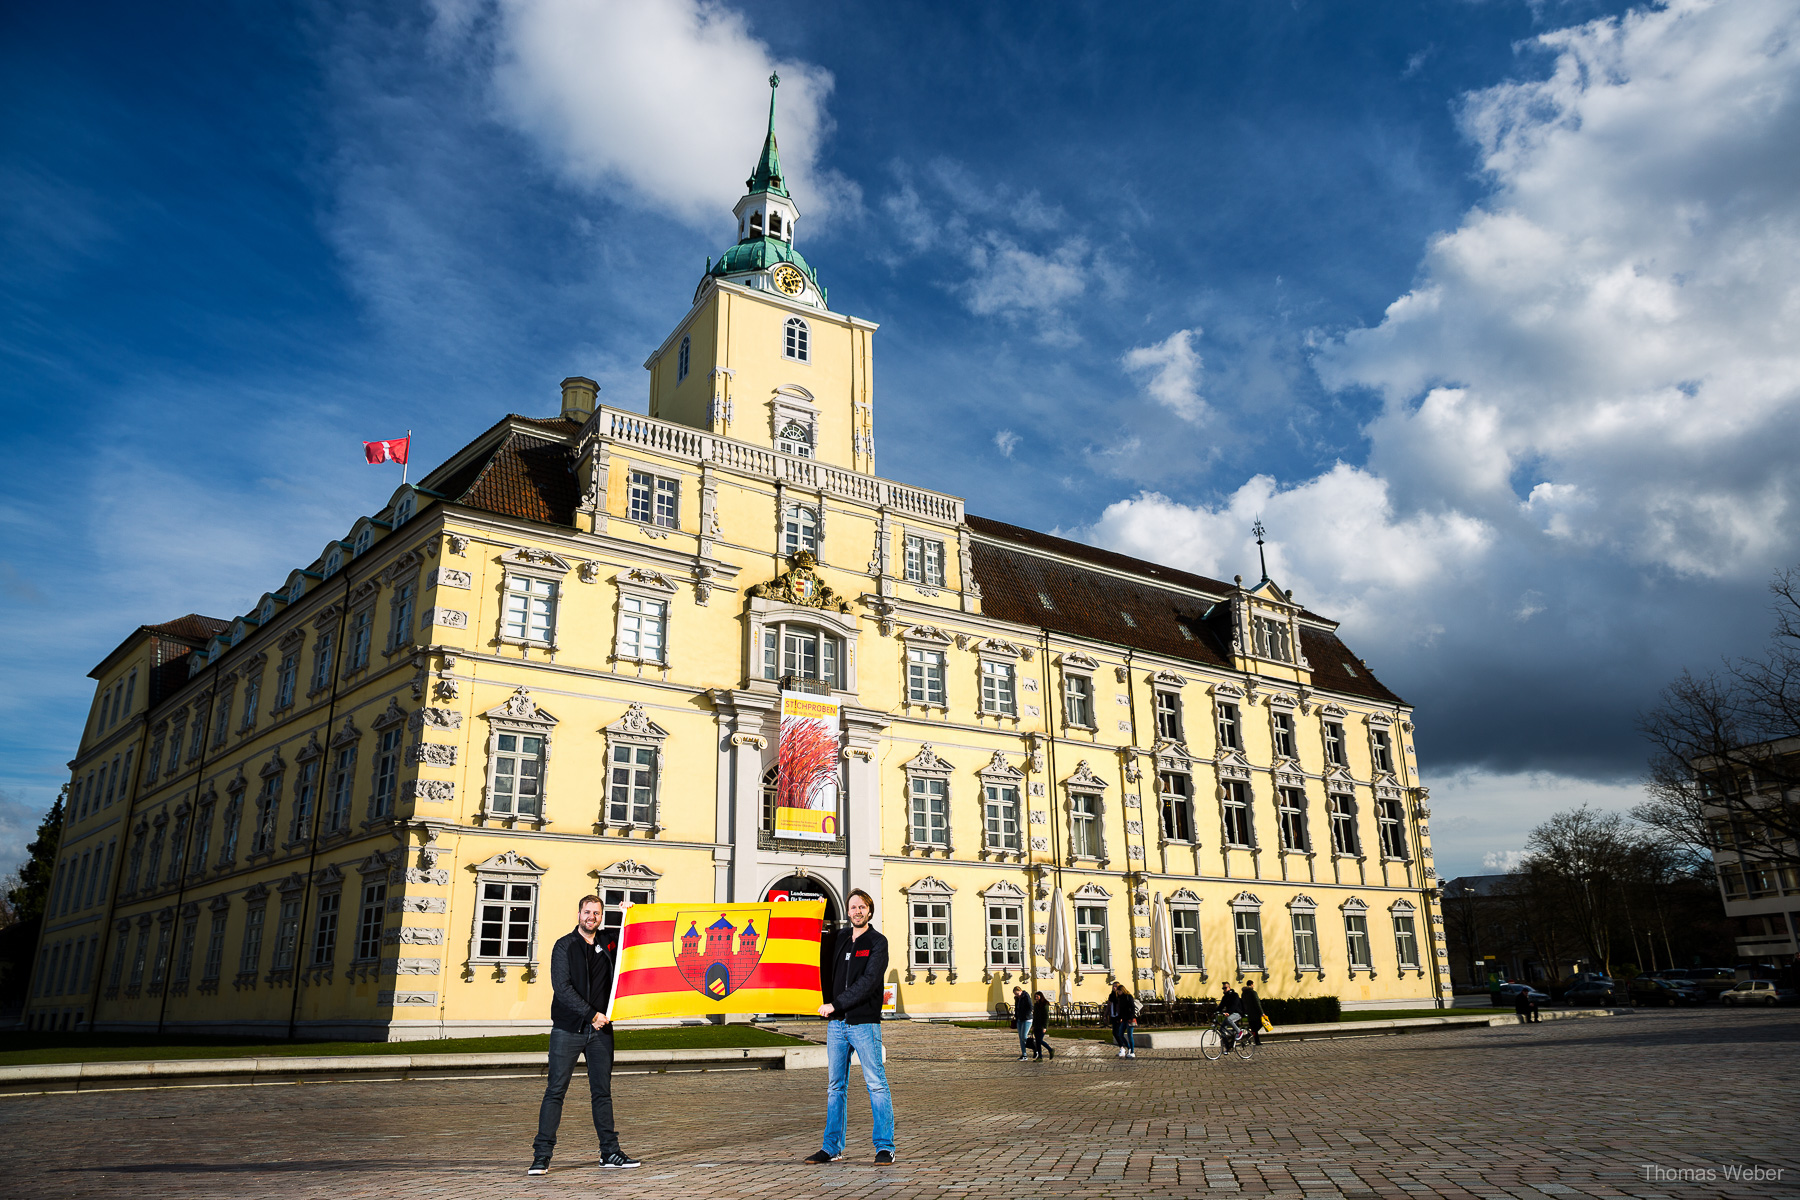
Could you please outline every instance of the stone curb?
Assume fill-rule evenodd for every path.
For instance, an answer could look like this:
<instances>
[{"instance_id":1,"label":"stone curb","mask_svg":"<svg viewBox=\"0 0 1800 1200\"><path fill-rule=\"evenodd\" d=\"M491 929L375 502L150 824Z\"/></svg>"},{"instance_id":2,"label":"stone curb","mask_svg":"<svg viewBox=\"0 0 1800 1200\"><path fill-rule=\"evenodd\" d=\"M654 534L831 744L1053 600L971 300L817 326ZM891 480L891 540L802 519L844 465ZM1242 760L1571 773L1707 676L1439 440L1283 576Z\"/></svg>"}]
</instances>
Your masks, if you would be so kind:
<instances>
[{"instance_id":1,"label":"stone curb","mask_svg":"<svg viewBox=\"0 0 1800 1200\"><path fill-rule=\"evenodd\" d=\"M470 1053L268 1057L68 1063L0 1067L0 1096L171 1087L253 1085L489 1076L542 1076L548 1073L546 1056L542 1053ZM822 1044L704 1049L619 1051L615 1056L615 1073L763 1069L824 1069L827 1051Z\"/></svg>"},{"instance_id":2,"label":"stone curb","mask_svg":"<svg viewBox=\"0 0 1800 1200\"><path fill-rule=\"evenodd\" d=\"M1440 1017L1408 1018L1391 1020L1321 1023L1278 1026L1262 1035L1264 1040L1308 1040L1392 1035L1446 1028L1510 1026L1518 1023L1516 1014L1508 1012L1502 1015L1488 1013ZM1199 1030L1159 1032L1139 1030L1134 1041L1141 1048L1170 1049L1199 1049L1204 1031ZM1615 1010L1599 1009L1542 1011L1539 1018L1546 1021L1597 1016L1615 1016Z\"/></svg>"}]
</instances>

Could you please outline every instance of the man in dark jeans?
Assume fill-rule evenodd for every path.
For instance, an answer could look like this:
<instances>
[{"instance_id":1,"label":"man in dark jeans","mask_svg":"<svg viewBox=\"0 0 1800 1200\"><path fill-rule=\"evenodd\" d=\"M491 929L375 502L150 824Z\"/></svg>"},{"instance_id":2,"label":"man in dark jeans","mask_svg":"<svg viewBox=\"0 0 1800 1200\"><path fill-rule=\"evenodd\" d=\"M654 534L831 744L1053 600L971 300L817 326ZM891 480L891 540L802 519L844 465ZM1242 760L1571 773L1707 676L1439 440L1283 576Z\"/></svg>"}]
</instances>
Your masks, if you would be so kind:
<instances>
[{"instance_id":1,"label":"man in dark jeans","mask_svg":"<svg viewBox=\"0 0 1800 1200\"><path fill-rule=\"evenodd\" d=\"M1245 1022L1249 1029L1253 1043L1257 1046L1261 1045L1260 1035L1264 1015L1259 996L1252 981L1246 981L1241 997L1241 1005Z\"/></svg>"},{"instance_id":2,"label":"man in dark jeans","mask_svg":"<svg viewBox=\"0 0 1800 1200\"><path fill-rule=\"evenodd\" d=\"M548 1084L541 1105L530 1176L547 1173L554 1149L564 1101L577 1058L586 1057L593 1119L601 1152L600 1166L607 1168L634 1168L641 1164L621 1151L614 1127L610 1083L614 1054L614 1035L605 1012L609 1004L617 953L616 930L597 935L604 911L600 897L588 895L578 903L578 926L555 943L550 960L552 999Z\"/></svg>"},{"instance_id":3,"label":"man in dark jeans","mask_svg":"<svg viewBox=\"0 0 1800 1200\"><path fill-rule=\"evenodd\" d=\"M894 1117L885 1071L881 1032L883 986L888 963L887 939L870 925L874 902L867 892L857 889L851 892L845 906L851 927L838 930L832 942L832 952L821 972L822 1003L817 1013L827 1020L828 1087L827 1121L821 1148L803 1161L820 1165L840 1159L845 1145L848 1071L852 1050L859 1061L870 1101L876 1164L894 1163Z\"/></svg>"}]
</instances>

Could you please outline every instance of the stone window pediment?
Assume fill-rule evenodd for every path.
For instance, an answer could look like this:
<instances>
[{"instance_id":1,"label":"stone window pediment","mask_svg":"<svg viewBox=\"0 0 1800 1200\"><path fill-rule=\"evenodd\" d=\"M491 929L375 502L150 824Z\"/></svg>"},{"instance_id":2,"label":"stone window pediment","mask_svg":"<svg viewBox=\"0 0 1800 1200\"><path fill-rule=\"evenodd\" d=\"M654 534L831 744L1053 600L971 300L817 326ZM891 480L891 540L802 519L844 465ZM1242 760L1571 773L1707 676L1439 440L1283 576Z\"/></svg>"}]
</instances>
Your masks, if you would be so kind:
<instances>
[{"instance_id":1,"label":"stone window pediment","mask_svg":"<svg viewBox=\"0 0 1800 1200\"><path fill-rule=\"evenodd\" d=\"M245 904L252 905L266 902L269 895L269 889L266 883L258 882L244 891Z\"/></svg>"},{"instance_id":2,"label":"stone window pediment","mask_svg":"<svg viewBox=\"0 0 1800 1200\"><path fill-rule=\"evenodd\" d=\"M376 850L357 863L355 868L361 876L386 876L394 864L390 859L388 852Z\"/></svg>"},{"instance_id":3,"label":"stone window pediment","mask_svg":"<svg viewBox=\"0 0 1800 1200\"><path fill-rule=\"evenodd\" d=\"M549 551L529 546L517 546L498 557L506 570L539 577L559 580L566 576L573 568L569 561Z\"/></svg>"},{"instance_id":4,"label":"stone window pediment","mask_svg":"<svg viewBox=\"0 0 1800 1200\"><path fill-rule=\"evenodd\" d=\"M347 716L343 725L338 732L330 739L329 746L333 749L338 749L355 743L360 740L362 734L355 724L353 716Z\"/></svg>"},{"instance_id":5,"label":"stone window pediment","mask_svg":"<svg viewBox=\"0 0 1800 1200\"><path fill-rule=\"evenodd\" d=\"M349 604L353 607L358 607L372 600L378 595L380 586L378 579L369 579L354 589L349 598Z\"/></svg>"},{"instance_id":6,"label":"stone window pediment","mask_svg":"<svg viewBox=\"0 0 1800 1200\"><path fill-rule=\"evenodd\" d=\"M306 886L306 878L298 872L292 872L277 884L276 890L286 897L290 896L303 890Z\"/></svg>"},{"instance_id":7,"label":"stone window pediment","mask_svg":"<svg viewBox=\"0 0 1800 1200\"><path fill-rule=\"evenodd\" d=\"M248 788L248 781L243 772L242 764L240 764L234 777L226 783L226 789L227 793L235 796L243 793Z\"/></svg>"},{"instance_id":8,"label":"stone window pediment","mask_svg":"<svg viewBox=\"0 0 1800 1200\"><path fill-rule=\"evenodd\" d=\"M1233 911L1259 911L1263 902L1258 897L1245 889L1232 898L1230 905Z\"/></svg>"},{"instance_id":9,"label":"stone window pediment","mask_svg":"<svg viewBox=\"0 0 1800 1200\"><path fill-rule=\"evenodd\" d=\"M1334 702L1329 702L1320 708L1320 714L1327 719L1342 721L1348 717L1348 712L1340 705Z\"/></svg>"},{"instance_id":10,"label":"stone window pediment","mask_svg":"<svg viewBox=\"0 0 1800 1200\"><path fill-rule=\"evenodd\" d=\"M1400 898L1389 906L1391 912L1397 915L1415 915L1417 911L1415 907L1408 899Z\"/></svg>"},{"instance_id":11,"label":"stone window pediment","mask_svg":"<svg viewBox=\"0 0 1800 1200\"><path fill-rule=\"evenodd\" d=\"M230 899L228 895L222 894L213 897L207 906L210 911L215 913L228 911L230 906ZM248 893L245 898L248 899Z\"/></svg>"},{"instance_id":12,"label":"stone window pediment","mask_svg":"<svg viewBox=\"0 0 1800 1200\"><path fill-rule=\"evenodd\" d=\"M1070 893L1070 901L1093 900L1107 901L1111 899L1111 893L1096 883L1089 881Z\"/></svg>"},{"instance_id":13,"label":"stone window pediment","mask_svg":"<svg viewBox=\"0 0 1800 1200\"><path fill-rule=\"evenodd\" d=\"M1170 670L1160 670L1149 675L1150 684L1174 688L1185 687L1189 681L1183 676Z\"/></svg>"},{"instance_id":14,"label":"stone window pediment","mask_svg":"<svg viewBox=\"0 0 1800 1200\"><path fill-rule=\"evenodd\" d=\"M1233 684L1221 682L1212 685L1211 690L1213 697L1237 701L1242 701L1245 697L1244 689Z\"/></svg>"},{"instance_id":15,"label":"stone window pediment","mask_svg":"<svg viewBox=\"0 0 1800 1200\"><path fill-rule=\"evenodd\" d=\"M1317 903L1310 897L1304 894L1299 894L1289 901L1287 907L1296 912L1313 912L1317 910Z\"/></svg>"},{"instance_id":16,"label":"stone window pediment","mask_svg":"<svg viewBox=\"0 0 1800 1200\"><path fill-rule=\"evenodd\" d=\"M1020 647L1006 640L997 638L989 638L978 642L975 646L977 653L985 657L1003 657L1017 659L1023 657L1023 651Z\"/></svg>"},{"instance_id":17,"label":"stone window pediment","mask_svg":"<svg viewBox=\"0 0 1800 1200\"><path fill-rule=\"evenodd\" d=\"M924 774L948 776L955 770L952 764L939 757L930 743L921 744L919 752L914 758L903 765L902 769L910 774Z\"/></svg>"},{"instance_id":18,"label":"stone window pediment","mask_svg":"<svg viewBox=\"0 0 1800 1200\"><path fill-rule=\"evenodd\" d=\"M295 757L296 762L304 763L318 758L325 752L318 739L317 730L310 732L307 744L297 751Z\"/></svg>"},{"instance_id":19,"label":"stone window pediment","mask_svg":"<svg viewBox=\"0 0 1800 1200\"><path fill-rule=\"evenodd\" d=\"M283 654L294 650L303 642L305 635L303 628L296 627L285 634L278 640L277 647Z\"/></svg>"},{"instance_id":20,"label":"stone window pediment","mask_svg":"<svg viewBox=\"0 0 1800 1200\"><path fill-rule=\"evenodd\" d=\"M1186 887L1182 887L1171 893L1168 898L1169 904L1177 904L1185 906L1199 906L1202 902L1202 898Z\"/></svg>"},{"instance_id":21,"label":"stone window pediment","mask_svg":"<svg viewBox=\"0 0 1800 1200\"><path fill-rule=\"evenodd\" d=\"M1108 786L1107 782L1092 771L1085 759L1079 761L1074 772L1064 780L1065 786L1073 790L1086 791L1104 791Z\"/></svg>"},{"instance_id":22,"label":"stone window pediment","mask_svg":"<svg viewBox=\"0 0 1800 1200\"><path fill-rule=\"evenodd\" d=\"M483 876L515 876L526 879L535 879L544 875L548 870L515 850L508 849L500 852L478 864L473 864L471 869Z\"/></svg>"},{"instance_id":23,"label":"stone window pediment","mask_svg":"<svg viewBox=\"0 0 1800 1200\"><path fill-rule=\"evenodd\" d=\"M281 774L286 769L287 765L280 755L278 750L271 757L259 770L259 777L265 779Z\"/></svg>"},{"instance_id":24,"label":"stone window pediment","mask_svg":"<svg viewBox=\"0 0 1800 1200\"><path fill-rule=\"evenodd\" d=\"M1392 727L1394 723L1393 718L1382 712L1373 712L1366 715L1365 722L1370 728L1388 729Z\"/></svg>"},{"instance_id":25,"label":"stone window pediment","mask_svg":"<svg viewBox=\"0 0 1800 1200\"><path fill-rule=\"evenodd\" d=\"M1359 898L1352 896L1339 906L1341 910L1348 914L1362 914L1367 912L1367 905Z\"/></svg>"},{"instance_id":26,"label":"stone window pediment","mask_svg":"<svg viewBox=\"0 0 1800 1200\"><path fill-rule=\"evenodd\" d=\"M1028 900L1026 893L1015 884L1007 880L1000 880L990 884L987 888L978 890L977 894L989 902L1000 901L1016 902L1022 905Z\"/></svg>"},{"instance_id":27,"label":"stone window pediment","mask_svg":"<svg viewBox=\"0 0 1800 1200\"><path fill-rule=\"evenodd\" d=\"M1061 660L1061 665L1066 669L1071 668L1082 671L1096 671L1099 667L1099 662L1086 654L1076 651L1064 653Z\"/></svg>"},{"instance_id":28,"label":"stone window pediment","mask_svg":"<svg viewBox=\"0 0 1800 1200\"><path fill-rule=\"evenodd\" d=\"M371 728L379 732L405 724L409 716L399 705L397 698L390 697L386 709L371 722Z\"/></svg>"},{"instance_id":29,"label":"stone window pediment","mask_svg":"<svg viewBox=\"0 0 1800 1200\"><path fill-rule=\"evenodd\" d=\"M976 773L985 780L1015 785L1024 779L1024 773L1008 764L1004 752L996 750L987 766Z\"/></svg>"},{"instance_id":30,"label":"stone window pediment","mask_svg":"<svg viewBox=\"0 0 1800 1200\"><path fill-rule=\"evenodd\" d=\"M387 567L379 577L382 582L391 586L422 565L423 560L416 551L407 551Z\"/></svg>"},{"instance_id":31,"label":"stone window pediment","mask_svg":"<svg viewBox=\"0 0 1800 1200\"><path fill-rule=\"evenodd\" d=\"M931 876L925 876L911 884L900 889L902 893L912 897L930 895L947 897L953 895L956 889L944 881Z\"/></svg>"},{"instance_id":32,"label":"stone window pediment","mask_svg":"<svg viewBox=\"0 0 1800 1200\"><path fill-rule=\"evenodd\" d=\"M1279 709L1291 712L1300 706L1298 698L1285 692L1275 691L1268 695L1267 704L1272 709Z\"/></svg>"},{"instance_id":33,"label":"stone window pediment","mask_svg":"<svg viewBox=\"0 0 1800 1200\"><path fill-rule=\"evenodd\" d=\"M614 583L623 590L632 589L655 592L671 595L677 591L677 585L665 575L660 572L638 568L621 572L614 577Z\"/></svg>"},{"instance_id":34,"label":"stone window pediment","mask_svg":"<svg viewBox=\"0 0 1800 1200\"><path fill-rule=\"evenodd\" d=\"M646 884L653 884L662 878L662 874L647 866L630 859L624 859L597 871L595 876L604 884L608 883L629 884L633 883Z\"/></svg>"},{"instance_id":35,"label":"stone window pediment","mask_svg":"<svg viewBox=\"0 0 1800 1200\"><path fill-rule=\"evenodd\" d=\"M491 722L541 729L547 732L558 723L558 719L538 705L527 688L519 687L506 701L482 714Z\"/></svg>"},{"instance_id":36,"label":"stone window pediment","mask_svg":"<svg viewBox=\"0 0 1800 1200\"><path fill-rule=\"evenodd\" d=\"M602 728L602 732L615 739L660 742L668 737L668 732L649 718L642 703L632 702L620 719Z\"/></svg>"},{"instance_id":37,"label":"stone window pediment","mask_svg":"<svg viewBox=\"0 0 1800 1200\"><path fill-rule=\"evenodd\" d=\"M1221 779L1248 781L1251 777L1251 767L1241 751L1231 750L1220 755L1216 761L1216 771Z\"/></svg>"},{"instance_id":38,"label":"stone window pediment","mask_svg":"<svg viewBox=\"0 0 1800 1200\"><path fill-rule=\"evenodd\" d=\"M938 627L922 624L909 627L901 635L902 639L909 642L916 642L941 647L947 647L955 641L950 634Z\"/></svg>"}]
</instances>

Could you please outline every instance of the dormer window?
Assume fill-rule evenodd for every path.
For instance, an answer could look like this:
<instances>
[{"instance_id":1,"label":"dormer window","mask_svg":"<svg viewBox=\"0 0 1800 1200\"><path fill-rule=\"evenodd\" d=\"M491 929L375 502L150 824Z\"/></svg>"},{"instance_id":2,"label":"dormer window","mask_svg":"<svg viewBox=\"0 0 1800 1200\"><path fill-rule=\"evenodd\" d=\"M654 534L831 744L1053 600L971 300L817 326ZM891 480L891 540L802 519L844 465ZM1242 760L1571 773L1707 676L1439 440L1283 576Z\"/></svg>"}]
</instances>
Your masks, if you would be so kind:
<instances>
[{"instance_id":1,"label":"dormer window","mask_svg":"<svg viewBox=\"0 0 1800 1200\"><path fill-rule=\"evenodd\" d=\"M341 568L343 561L342 549L335 545L325 558L323 573L326 578L330 578Z\"/></svg>"},{"instance_id":2,"label":"dormer window","mask_svg":"<svg viewBox=\"0 0 1800 1200\"><path fill-rule=\"evenodd\" d=\"M416 495L409 491L397 504L394 511L394 522L396 527L411 519L416 509Z\"/></svg>"},{"instance_id":3,"label":"dormer window","mask_svg":"<svg viewBox=\"0 0 1800 1200\"><path fill-rule=\"evenodd\" d=\"M1252 617L1252 629L1256 653L1261 657L1283 662L1292 662L1294 658L1292 641L1291 628L1288 622L1277 617L1258 614Z\"/></svg>"},{"instance_id":4,"label":"dormer window","mask_svg":"<svg viewBox=\"0 0 1800 1200\"><path fill-rule=\"evenodd\" d=\"M373 527L366 526L357 534L353 544L353 552L355 556L359 557L366 553L372 543L373 535Z\"/></svg>"},{"instance_id":5,"label":"dormer window","mask_svg":"<svg viewBox=\"0 0 1800 1200\"><path fill-rule=\"evenodd\" d=\"M266 624L273 618L275 611L274 599L266 599L257 614L258 624Z\"/></svg>"},{"instance_id":6,"label":"dormer window","mask_svg":"<svg viewBox=\"0 0 1800 1200\"><path fill-rule=\"evenodd\" d=\"M799 317L791 317L785 322L783 356L790 360L805 363L810 361L810 332L807 323Z\"/></svg>"}]
</instances>

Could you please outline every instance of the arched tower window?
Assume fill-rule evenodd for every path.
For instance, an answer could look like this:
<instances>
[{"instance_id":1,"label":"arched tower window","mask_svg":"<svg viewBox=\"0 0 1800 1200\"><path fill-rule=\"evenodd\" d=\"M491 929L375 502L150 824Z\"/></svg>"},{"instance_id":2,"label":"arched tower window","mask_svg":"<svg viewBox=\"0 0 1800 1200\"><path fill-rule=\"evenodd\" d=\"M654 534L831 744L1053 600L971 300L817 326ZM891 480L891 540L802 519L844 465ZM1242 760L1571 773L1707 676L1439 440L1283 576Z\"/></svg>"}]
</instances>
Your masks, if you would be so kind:
<instances>
[{"instance_id":1,"label":"arched tower window","mask_svg":"<svg viewBox=\"0 0 1800 1200\"><path fill-rule=\"evenodd\" d=\"M784 333L784 357L790 360L806 363L810 361L810 332L807 323L799 317L791 317L785 322Z\"/></svg>"},{"instance_id":2,"label":"arched tower window","mask_svg":"<svg viewBox=\"0 0 1800 1200\"><path fill-rule=\"evenodd\" d=\"M804 423L798 420L788 419L783 425L778 434L778 449L783 453L801 457L814 457L814 451L812 430Z\"/></svg>"},{"instance_id":3,"label":"arched tower window","mask_svg":"<svg viewBox=\"0 0 1800 1200\"><path fill-rule=\"evenodd\" d=\"M780 237L782 233L782 224L780 214L777 212L771 211L769 215L768 232L771 237Z\"/></svg>"},{"instance_id":4,"label":"arched tower window","mask_svg":"<svg viewBox=\"0 0 1800 1200\"><path fill-rule=\"evenodd\" d=\"M756 237L762 236L763 230L763 220L762 213L759 211L752 213L749 219L749 228L751 236Z\"/></svg>"},{"instance_id":5,"label":"arched tower window","mask_svg":"<svg viewBox=\"0 0 1800 1200\"><path fill-rule=\"evenodd\" d=\"M684 335L678 351L677 378L678 383L685 379L689 372L690 360L691 340L689 336Z\"/></svg>"}]
</instances>

